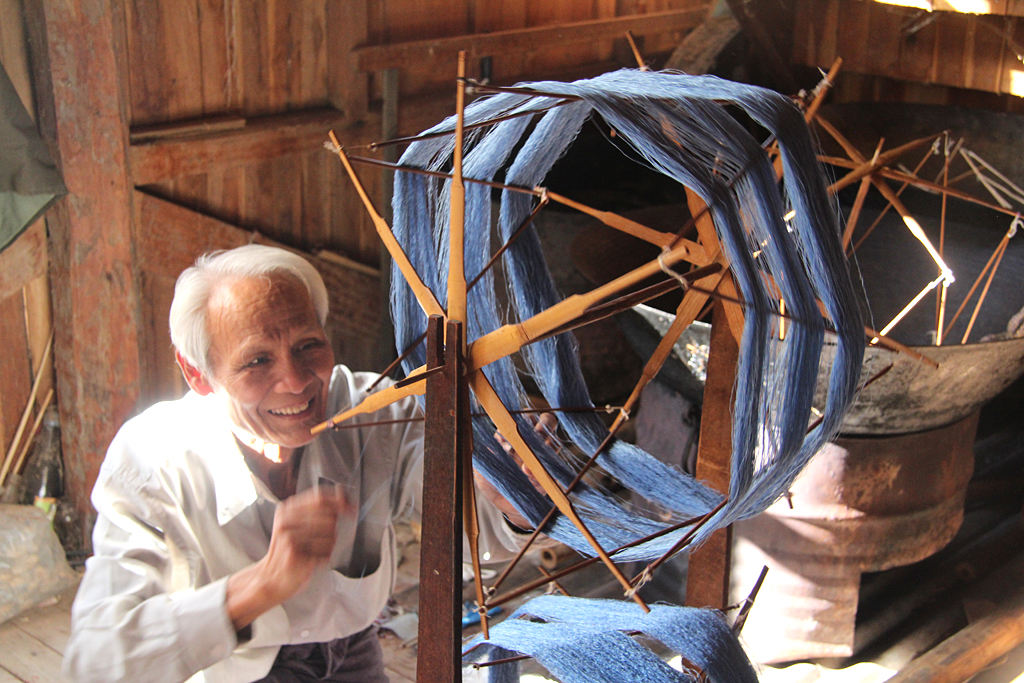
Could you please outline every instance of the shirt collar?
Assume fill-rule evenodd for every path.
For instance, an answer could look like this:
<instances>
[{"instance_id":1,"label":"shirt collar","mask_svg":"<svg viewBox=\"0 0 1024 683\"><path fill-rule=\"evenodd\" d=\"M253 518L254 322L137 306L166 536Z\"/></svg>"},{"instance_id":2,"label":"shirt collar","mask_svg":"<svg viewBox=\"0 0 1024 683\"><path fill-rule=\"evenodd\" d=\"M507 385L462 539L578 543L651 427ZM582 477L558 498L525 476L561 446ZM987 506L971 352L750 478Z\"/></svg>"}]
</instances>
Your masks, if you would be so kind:
<instances>
[{"instance_id":1,"label":"shirt collar","mask_svg":"<svg viewBox=\"0 0 1024 683\"><path fill-rule=\"evenodd\" d=\"M192 392L185 398L195 401L197 405L195 430L197 449L208 466L214 489L218 524L224 526L257 500L258 494L253 475L246 464L232 431L232 423L221 400L213 394L204 397Z\"/></svg>"}]
</instances>

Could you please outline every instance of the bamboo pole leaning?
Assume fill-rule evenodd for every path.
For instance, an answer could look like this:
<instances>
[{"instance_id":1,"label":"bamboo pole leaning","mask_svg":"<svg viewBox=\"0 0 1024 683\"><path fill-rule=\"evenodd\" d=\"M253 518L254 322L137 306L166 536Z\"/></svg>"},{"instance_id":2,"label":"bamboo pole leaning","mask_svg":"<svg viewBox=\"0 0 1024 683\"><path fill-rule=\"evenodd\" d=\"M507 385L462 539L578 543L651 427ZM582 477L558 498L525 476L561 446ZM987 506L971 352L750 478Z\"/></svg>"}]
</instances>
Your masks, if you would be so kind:
<instances>
[{"instance_id":1,"label":"bamboo pole leaning","mask_svg":"<svg viewBox=\"0 0 1024 683\"><path fill-rule=\"evenodd\" d=\"M33 381L29 396L16 432L4 459L3 464L0 468L0 488L4 485L14 462L14 457L18 450L21 439L32 412L43 375L52 351L55 331L51 330L42 358Z\"/></svg>"}]
</instances>

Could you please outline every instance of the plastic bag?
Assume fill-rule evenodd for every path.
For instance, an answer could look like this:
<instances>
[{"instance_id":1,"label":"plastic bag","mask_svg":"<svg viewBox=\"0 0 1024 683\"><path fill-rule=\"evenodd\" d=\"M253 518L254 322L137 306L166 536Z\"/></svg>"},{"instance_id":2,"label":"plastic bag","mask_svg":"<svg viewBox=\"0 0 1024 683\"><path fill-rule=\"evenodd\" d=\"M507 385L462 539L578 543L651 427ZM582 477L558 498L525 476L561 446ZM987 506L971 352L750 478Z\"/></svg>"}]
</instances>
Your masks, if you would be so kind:
<instances>
[{"instance_id":1,"label":"plastic bag","mask_svg":"<svg viewBox=\"0 0 1024 683\"><path fill-rule=\"evenodd\" d=\"M33 506L17 505L0 505L0 624L33 606L64 591L78 582L78 575L70 566L49 520L43 511Z\"/></svg>"}]
</instances>

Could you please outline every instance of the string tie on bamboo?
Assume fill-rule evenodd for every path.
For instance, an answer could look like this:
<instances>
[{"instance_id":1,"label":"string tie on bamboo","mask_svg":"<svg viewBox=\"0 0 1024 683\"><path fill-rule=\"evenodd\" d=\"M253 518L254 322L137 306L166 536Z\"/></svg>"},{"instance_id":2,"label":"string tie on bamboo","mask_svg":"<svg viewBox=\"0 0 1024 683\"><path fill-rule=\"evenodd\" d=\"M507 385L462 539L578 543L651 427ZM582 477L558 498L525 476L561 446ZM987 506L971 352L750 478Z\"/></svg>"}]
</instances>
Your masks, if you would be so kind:
<instances>
[{"instance_id":1,"label":"string tie on bamboo","mask_svg":"<svg viewBox=\"0 0 1024 683\"><path fill-rule=\"evenodd\" d=\"M1013 238L1016 234L1019 227L1024 227L1024 221L1022 221L1020 213L1017 213L1013 220L1009 229L1006 236L1008 240Z\"/></svg>"},{"instance_id":2,"label":"string tie on bamboo","mask_svg":"<svg viewBox=\"0 0 1024 683\"><path fill-rule=\"evenodd\" d=\"M681 274L671 268L666 261L666 257L671 251L669 247L665 245L658 257L658 263L661 270L678 282L683 292L688 291L690 284Z\"/></svg>"},{"instance_id":3,"label":"string tie on bamboo","mask_svg":"<svg viewBox=\"0 0 1024 683\"><path fill-rule=\"evenodd\" d=\"M636 578L635 583L631 588L624 593L625 597L631 598L645 585L653 579L653 573L649 564L643 569L640 575Z\"/></svg>"}]
</instances>

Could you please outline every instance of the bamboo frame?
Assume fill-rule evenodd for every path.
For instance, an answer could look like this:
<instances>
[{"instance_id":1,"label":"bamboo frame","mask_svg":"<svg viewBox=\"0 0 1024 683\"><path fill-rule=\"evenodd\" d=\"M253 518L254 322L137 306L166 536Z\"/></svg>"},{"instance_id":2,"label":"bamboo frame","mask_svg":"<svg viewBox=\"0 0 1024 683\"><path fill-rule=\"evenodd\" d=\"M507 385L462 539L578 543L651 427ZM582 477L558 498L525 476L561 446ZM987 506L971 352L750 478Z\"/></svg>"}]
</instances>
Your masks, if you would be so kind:
<instances>
[{"instance_id":1,"label":"bamboo frame","mask_svg":"<svg viewBox=\"0 0 1024 683\"><path fill-rule=\"evenodd\" d=\"M467 316L466 294L495 263L549 200L575 208L618 230L663 248L661 257L585 294L574 295L520 323L504 326L477 339L465 349L466 381L486 412L555 505L547 519L558 509L579 529L598 555L590 561L604 563L630 596L646 611L647 606L634 590L642 575L628 581L576 512L568 496L625 421L643 388L664 364L678 335L698 314L709 297L729 302L727 321L733 334L738 337L743 328L743 308L715 235L708 208L690 192L692 218L676 235L656 231L623 217L595 209L542 188L517 188L462 177L464 118L464 55L460 55L459 87L455 132L455 159L452 174L406 168L398 169L452 178L452 187L447 318L463 321ZM648 295L651 290L675 284L671 281L630 294L622 294L661 270L680 277L670 268L683 259L701 268L679 279L687 290L672 328L647 363L640 382L616 418L608 436L565 491L561 489L523 439L512 413L503 405L481 368L516 352L525 345L582 324ZM467 283L463 255L464 182L479 182L541 197L537 207L473 280ZM385 221L377 214L333 133L331 139L378 231L426 313L445 316L438 302L416 273ZM416 368L403 383L371 395L363 403L337 415L314 429L314 434L354 415L370 413L404 396L423 393L425 368ZM699 529L726 505L726 500L709 513L671 528L694 525L664 556L649 564L643 574L648 574L690 542ZM926 137L881 155L881 144L871 162L863 162L846 178L870 178L879 165L931 139ZM486 599L479 580L479 560L474 549L478 602L486 637L486 610L507 597ZM471 469L464 512L468 531L476 521ZM484 87L480 90L557 97L562 105L570 99L533 90ZM696 223L702 243L682 239L685 231ZM806 113L812 119L823 94L823 87ZM556 581L563 573L543 577L540 585ZM842 63L838 59L826 80L826 85ZM510 568L486 594L492 596ZM473 126L493 125L500 117ZM718 273L703 270L712 265L719 267ZM642 538L622 548L646 541ZM535 539L543 522L530 538ZM408 140L426 139L421 135ZM533 115L533 111L515 115ZM453 135L451 131L436 135Z\"/></svg>"}]
</instances>

